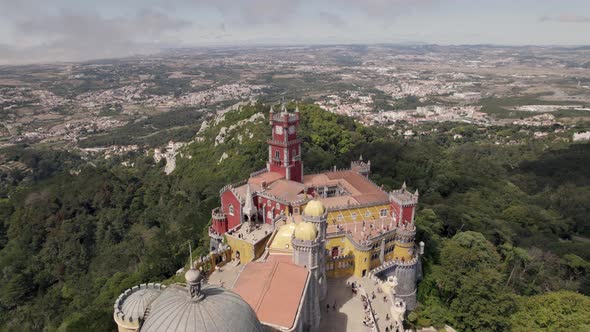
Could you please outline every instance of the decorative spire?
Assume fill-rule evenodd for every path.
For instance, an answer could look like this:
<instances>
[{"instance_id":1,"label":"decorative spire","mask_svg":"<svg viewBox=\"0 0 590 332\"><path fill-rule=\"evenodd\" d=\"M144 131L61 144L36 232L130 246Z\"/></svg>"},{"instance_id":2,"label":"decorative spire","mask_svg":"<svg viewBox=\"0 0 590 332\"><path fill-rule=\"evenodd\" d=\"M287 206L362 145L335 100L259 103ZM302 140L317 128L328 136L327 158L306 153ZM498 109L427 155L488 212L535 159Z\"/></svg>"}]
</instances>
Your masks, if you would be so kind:
<instances>
[{"instance_id":1,"label":"decorative spire","mask_svg":"<svg viewBox=\"0 0 590 332\"><path fill-rule=\"evenodd\" d=\"M363 157L362 154L360 154L359 159L359 161L363 161Z\"/></svg>"},{"instance_id":2,"label":"decorative spire","mask_svg":"<svg viewBox=\"0 0 590 332\"><path fill-rule=\"evenodd\" d=\"M255 206L254 205L253 198L251 192L250 184L246 184L246 194L244 207L243 212L244 210L244 214L248 215L248 216L250 220L252 216L256 214L257 210Z\"/></svg>"},{"instance_id":3,"label":"decorative spire","mask_svg":"<svg viewBox=\"0 0 590 332\"><path fill-rule=\"evenodd\" d=\"M414 194L415 196L419 196L419 193L417 188Z\"/></svg>"},{"instance_id":4,"label":"decorative spire","mask_svg":"<svg viewBox=\"0 0 590 332\"><path fill-rule=\"evenodd\" d=\"M189 243L189 260L190 258L189 264L189 268L192 268L194 263L193 264L192 248L190 241Z\"/></svg>"},{"instance_id":5,"label":"decorative spire","mask_svg":"<svg viewBox=\"0 0 590 332\"><path fill-rule=\"evenodd\" d=\"M404 190L405 191L407 187L406 184L405 180L402 185L402 190Z\"/></svg>"}]
</instances>

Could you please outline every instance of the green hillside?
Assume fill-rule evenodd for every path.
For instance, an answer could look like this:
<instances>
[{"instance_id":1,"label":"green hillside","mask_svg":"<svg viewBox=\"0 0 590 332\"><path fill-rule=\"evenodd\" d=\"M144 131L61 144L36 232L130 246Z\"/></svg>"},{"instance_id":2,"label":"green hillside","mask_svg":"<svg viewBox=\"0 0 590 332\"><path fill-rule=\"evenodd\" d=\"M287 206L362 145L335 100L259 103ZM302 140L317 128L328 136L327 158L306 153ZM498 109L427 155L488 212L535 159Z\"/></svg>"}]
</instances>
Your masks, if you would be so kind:
<instances>
[{"instance_id":1,"label":"green hillside","mask_svg":"<svg viewBox=\"0 0 590 332\"><path fill-rule=\"evenodd\" d=\"M302 116L301 131L306 172L346 166L360 155L372 162L372 179L388 189L399 188L403 181L420 191L420 209L417 215L418 239L426 242L425 279L419 286L420 307L408 319L413 326L450 325L461 331L550 331L589 329L590 261L590 227L587 220L590 204L590 144L573 144L559 140L534 140L520 145L497 145L493 143L512 128L488 128L485 134L466 124L440 125L440 130L414 140L402 140L389 129L365 127L348 118L325 112L313 105L300 105ZM258 103L207 121L209 126L198 135L199 139L185 148L174 172L165 177L162 166L143 154L130 155L134 167L121 166L122 156L106 160L88 160L72 153L22 146L0 150L0 163L14 167L0 169L0 331L115 331L111 305L122 290L142 282L169 279L186 261L188 241L202 254L207 248L206 230L211 210L219 204L218 191L223 185L243 179L252 172L263 168L268 151L265 142L270 133L266 119L256 113L267 114L269 108ZM201 121L187 125L186 132L198 132ZM452 136L459 131L465 138L457 143ZM550 312L541 304L550 301ZM121 138L133 133L117 132Z\"/></svg>"}]
</instances>

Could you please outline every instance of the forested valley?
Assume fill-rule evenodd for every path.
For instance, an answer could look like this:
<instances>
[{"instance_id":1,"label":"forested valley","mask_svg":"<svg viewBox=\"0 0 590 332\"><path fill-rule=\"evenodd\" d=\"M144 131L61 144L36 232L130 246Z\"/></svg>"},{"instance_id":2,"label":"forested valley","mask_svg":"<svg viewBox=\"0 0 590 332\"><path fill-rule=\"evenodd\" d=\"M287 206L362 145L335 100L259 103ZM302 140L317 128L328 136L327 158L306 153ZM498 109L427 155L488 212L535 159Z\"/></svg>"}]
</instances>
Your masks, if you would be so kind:
<instances>
[{"instance_id":1,"label":"forested valley","mask_svg":"<svg viewBox=\"0 0 590 332\"><path fill-rule=\"evenodd\" d=\"M420 193L417 241L425 241L424 279L419 286L419 308L408 316L409 327L449 325L460 331L590 331L590 166L590 144L575 144L561 140L530 140L526 144L510 145L494 144L496 133L510 131L517 133L520 128L480 128L466 124L437 124L431 134L406 141L385 128L362 126L351 119L326 112L313 105L300 105L302 116L303 157L306 174L337 166L346 167L361 155L372 163L371 178L388 190L399 188L403 182ZM138 283L169 280L186 261L188 242L197 248L197 254L206 254L210 211L219 204L219 188L228 183L235 182L264 167L267 154L266 140L270 134L266 120L247 121L228 132L222 144L213 144L222 126L229 127L259 112L269 115L267 105L255 104L227 113L201 133L202 138L186 147L175 171L166 177L162 163L155 163L152 156L141 154L97 160L75 153L38 146L17 145L0 150L0 162L22 165L0 170L0 331L115 331L112 315L113 303L121 291ZM123 165L124 158L132 160L132 166ZM459 141L453 139L454 133L463 135Z\"/></svg>"}]
</instances>

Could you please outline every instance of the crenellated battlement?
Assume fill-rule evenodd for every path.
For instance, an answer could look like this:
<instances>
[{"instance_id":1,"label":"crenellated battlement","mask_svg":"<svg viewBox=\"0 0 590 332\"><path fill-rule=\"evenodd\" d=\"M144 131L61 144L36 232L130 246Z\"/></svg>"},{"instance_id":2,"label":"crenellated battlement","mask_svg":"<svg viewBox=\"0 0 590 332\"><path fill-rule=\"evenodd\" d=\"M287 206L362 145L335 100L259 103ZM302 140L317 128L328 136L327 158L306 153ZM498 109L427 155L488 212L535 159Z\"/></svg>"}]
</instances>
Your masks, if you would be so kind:
<instances>
[{"instance_id":1,"label":"crenellated battlement","mask_svg":"<svg viewBox=\"0 0 590 332\"><path fill-rule=\"evenodd\" d=\"M405 181L401 189L391 191L389 194L390 201L394 202L403 207L417 205L419 196L418 191L412 193L406 189Z\"/></svg>"},{"instance_id":2,"label":"crenellated battlement","mask_svg":"<svg viewBox=\"0 0 590 332\"><path fill-rule=\"evenodd\" d=\"M140 322L144 319L143 314L140 316L135 316L128 313L123 312L123 304L135 293L141 290L153 290L158 291L162 290L166 288L166 286L159 283L145 283L133 287L120 294L115 302L114 307L114 317L117 323L121 323L127 325L135 326L139 326Z\"/></svg>"},{"instance_id":3,"label":"crenellated battlement","mask_svg":"<svg viewBox=\"0 0 590 332\"><path fill-rule=\"evenodd\" d=\"M290 123L294 122L299 121L299 114L297 113L288 113L284 107L283 106L283 110L279 113L271 113L271 121L280 122L286 122Z\"/></svg>"},{"instance_id":4,"label":"crenellated battlement","mask_svg":"<svg viewBox=\"0 0 590 332\"><path fill-rule=\"evenodd\" d=\"M415 225L411 224L410 224L408 225L407 225L396 228L396 238L414 238L416 234L416 229Z\"/></svg>"}]
</instances>

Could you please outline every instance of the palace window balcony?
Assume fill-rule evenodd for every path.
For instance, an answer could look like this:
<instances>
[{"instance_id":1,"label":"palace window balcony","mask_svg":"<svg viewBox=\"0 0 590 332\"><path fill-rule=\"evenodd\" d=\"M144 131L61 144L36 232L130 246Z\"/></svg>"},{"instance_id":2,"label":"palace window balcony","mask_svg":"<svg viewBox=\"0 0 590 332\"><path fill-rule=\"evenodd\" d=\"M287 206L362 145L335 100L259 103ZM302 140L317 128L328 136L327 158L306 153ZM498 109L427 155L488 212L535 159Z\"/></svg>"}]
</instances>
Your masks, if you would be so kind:
<instances>
[{"instance_id":1,"label":"palace window balcony","mask_svg":"<svg viewBox=\"0 0 590 332\"><path fill-rule=\"evenodd\" d=\"M226 220L226 215L220 207L216 207L212 212L212 218L217 221Z\"/></svg>"}]
</instances>

